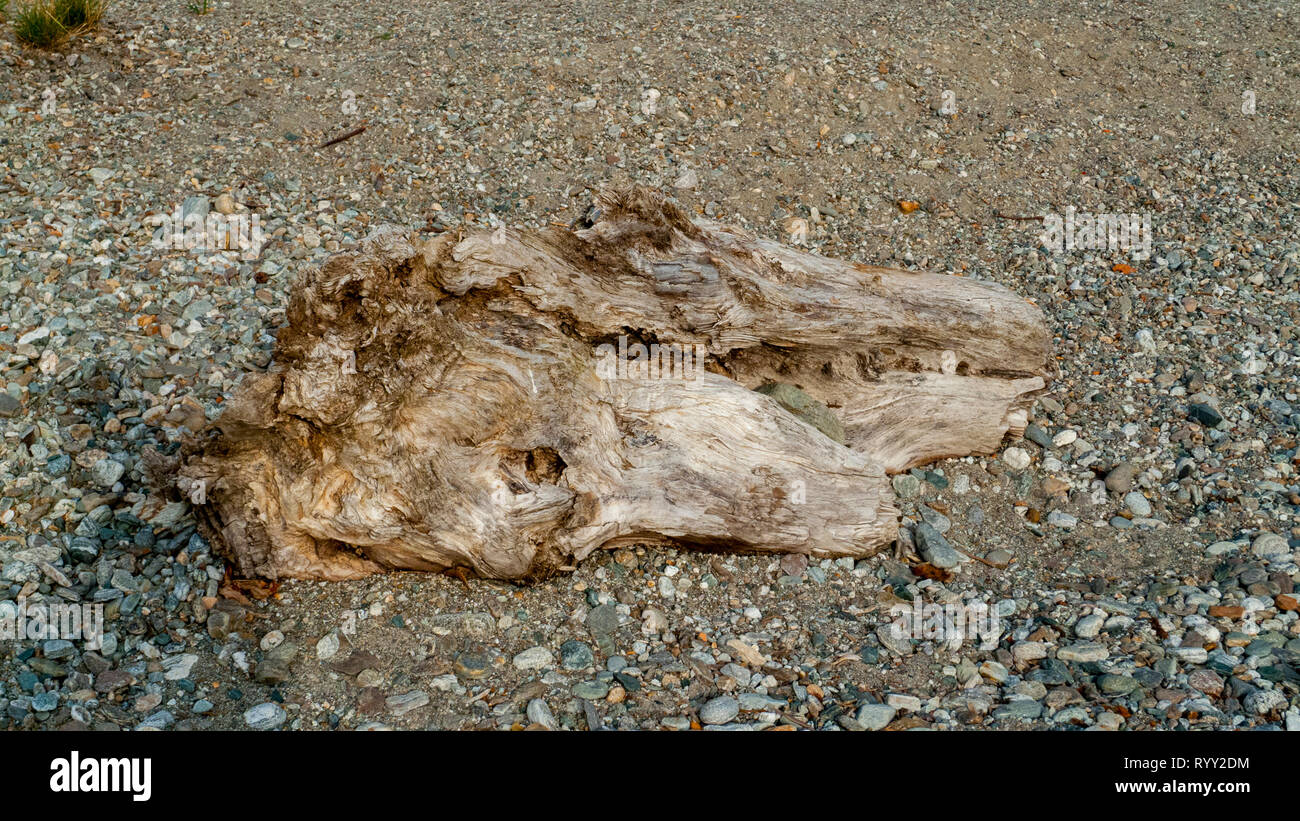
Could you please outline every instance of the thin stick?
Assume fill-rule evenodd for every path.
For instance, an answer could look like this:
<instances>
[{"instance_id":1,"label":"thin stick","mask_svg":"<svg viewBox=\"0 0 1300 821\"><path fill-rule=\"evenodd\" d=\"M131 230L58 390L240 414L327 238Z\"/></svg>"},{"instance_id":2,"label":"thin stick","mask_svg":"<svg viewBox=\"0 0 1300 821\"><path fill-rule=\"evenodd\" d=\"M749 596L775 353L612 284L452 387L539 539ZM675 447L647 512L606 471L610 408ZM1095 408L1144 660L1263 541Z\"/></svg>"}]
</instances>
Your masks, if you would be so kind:
<instances>
[{"instance_id":1,"label":"thin stick","mask_svg":"<svg viewBox=\"0 0 1300 821\"><path fill-rule=\"evenodd\" d=\"M1024 216L1008 215L1004 214L999 211L995 211L994 216L998 218L1019 221L1041 221L1045 218L1042 216Z\"/></svg>"},{"instance_id":2,"label":"thin stick","mask_svg":"<svg viewBox=\"0 0 1300 821\"><path fill-rule=\"evenodd\" d=\"M1006 568L1001 568L981 557L974 555L962 548L956 545L952 545L957 551L970 558L992 568L1002 570Z\"/></svg>"},{"instance_id":3,"label":"thin stick","mask_svg":"<svg viewBox=\"0 0 1300 821\"><path fill-rule=\"evenodd\" d=\"M342 142L366 132L366 126L361 126L344 134L326 141L317 146L317 149L322 149Z\"/></svg>"}]
</instances>

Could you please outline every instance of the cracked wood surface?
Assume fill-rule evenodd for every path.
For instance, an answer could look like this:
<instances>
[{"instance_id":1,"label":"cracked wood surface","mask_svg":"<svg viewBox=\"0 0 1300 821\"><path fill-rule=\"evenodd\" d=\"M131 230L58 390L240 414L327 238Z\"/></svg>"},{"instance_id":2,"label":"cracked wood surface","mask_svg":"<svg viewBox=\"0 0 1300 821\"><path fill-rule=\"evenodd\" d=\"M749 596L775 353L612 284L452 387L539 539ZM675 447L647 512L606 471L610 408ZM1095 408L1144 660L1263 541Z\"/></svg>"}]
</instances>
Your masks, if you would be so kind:
<instances>
[{"instance_id":1,"label":"cracked wood surface","mask_svg":"<svg viewBox=\"0 0 1300 821\"><path fill-rule=\"evenodd\" d=\"M668 542L719 549L806 553L813 557L867 557L894 542L899 518L886 475L944 457L993 452L1006 436L1023 433L1028 405L1053 374L1049 337L1040 310L1001 286L961 278L880 268L824 258L688 216L654 192L629 187L599 197L600 219L587 229L443 234L425 243L395 228L377 230L354 252L338 254L297 280L270 371L248 376L220 420L183 450L174 482L193 501L204 531L246 576L343 579L391 569L467 570L490 578L542 577L601 549L623 544ZM600 351L621 344L702 353L704 367L627 373L600 368ZM755 389L769 382L791 383L827 405L843 424L846 444L839 444Z\"/></svg>"}]
</instances>

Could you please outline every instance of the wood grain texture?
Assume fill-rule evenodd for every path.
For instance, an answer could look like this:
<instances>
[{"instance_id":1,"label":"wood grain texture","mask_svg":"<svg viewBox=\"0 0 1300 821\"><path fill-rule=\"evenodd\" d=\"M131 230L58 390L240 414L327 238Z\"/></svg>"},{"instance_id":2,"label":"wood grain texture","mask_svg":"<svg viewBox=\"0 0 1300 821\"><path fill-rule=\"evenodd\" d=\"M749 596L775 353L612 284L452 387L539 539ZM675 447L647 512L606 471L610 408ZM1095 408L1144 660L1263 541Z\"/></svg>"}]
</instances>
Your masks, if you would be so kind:
<instances>
[{"instance_id":1,"label":"wood grain texture","mask_svg":"<svg viewBox=\"0 0 1300 821\"><path fill-rule=\"evenodd\" d=\"M173 484L194 503L204 531L246 576L344 579L390 569L465 570L488 577L515 579L546 575L611 545L657 542L827 557L872 555L895 540L898 516L886 474L943 457L995 451L1005 436L1021 434L1028 405L1052 375L1049 337L1039 309L997 285L835 261L749 236L736 229L692 219L654 192L629 187L600 196L600 219L586 230L490 231L438 237L423 244L396 228L376 230L356 252L339 254L297 278L270 371L249 376L220 419L182 452ZM846 443L841 445L755 389L769 382L791 383L827 405L842 423ZM664 356L650 369L606 367L611 353L642 345Z\"/></svg>"}]
</instances>

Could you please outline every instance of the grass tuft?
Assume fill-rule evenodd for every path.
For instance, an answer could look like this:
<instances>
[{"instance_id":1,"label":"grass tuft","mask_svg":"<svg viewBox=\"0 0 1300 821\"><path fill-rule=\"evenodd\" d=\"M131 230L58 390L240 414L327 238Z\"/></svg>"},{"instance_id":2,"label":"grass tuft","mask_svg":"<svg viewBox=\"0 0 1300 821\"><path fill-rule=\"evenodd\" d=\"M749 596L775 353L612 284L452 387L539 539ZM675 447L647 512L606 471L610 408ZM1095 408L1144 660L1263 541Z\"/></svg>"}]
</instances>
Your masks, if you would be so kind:
<instances>
[{"instance_id":1,"label":"grass tuft","mask_svg":"<svg viewBox=\"0 0 1300 821\"><path fill-rule=\"evenodd\" d=\"M56 48L70 37L95 28L101 20L107 4L105 0L36 0L19 11L13 22L15 36L20 42L41 48Z\"/></svg>"},{"instance_id":2,"label":"grass tuft","mask_svg":"<svg viewBox=\"0 0 1300 821\"><path fill-rule=\"evenodd\" d=\"M73 35L94 29L99 23L103 16L107 5L106 0L54 0L53 6L56 19Z\"/></svg>"}]
</instances>

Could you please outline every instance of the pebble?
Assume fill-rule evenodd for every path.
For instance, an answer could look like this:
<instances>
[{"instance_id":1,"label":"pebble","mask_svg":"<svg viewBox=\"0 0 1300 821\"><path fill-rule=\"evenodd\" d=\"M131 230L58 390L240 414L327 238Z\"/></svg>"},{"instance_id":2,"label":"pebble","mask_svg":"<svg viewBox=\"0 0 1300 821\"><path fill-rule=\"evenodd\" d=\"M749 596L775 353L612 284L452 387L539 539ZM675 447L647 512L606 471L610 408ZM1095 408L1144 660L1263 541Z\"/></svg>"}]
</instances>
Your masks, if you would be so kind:
<instances>
[{"instance_id":1,"label":"pebble","mask_svg":"<svg viewBox=\"0 0 1300 821\"><path fill-rule=\"evenodd\" d=\"M740 707L739 702L731 696L718 696L705 703L700 709L699 715L702 723L712 725L719 725L726 724L736 718L739 713Z\"/></svg>"},{"instance_id":2,"label":"pebble","mask_svg":"<svg viewBox=\"0 0 1300 821\"><path fill-rule=\"evenodd\" d=\"M613 605L605 604L593 608L587 613L586 622L589 631L596 637L612 635L617 629L619 621L617 610Z\"/></svg>"},{"instance_id":3,"label":"pebble","mask_svg":"<svg viewBox=\"0 0 1300 821\"><path fill-rule=\"evenodd\" d=\"M91 469L91 477L97 486L104 488L110 488L114 486L125 472L125 467L121 462L108 458L103 458L94 463Z\"/></svg>"},{"instance_id":4,"label":"pebble","mask_svg":"<svg viewBox=\"0 0 1300 821\"><path fill-rule=\"evenodd\" d=\"M459 654L453 662L453 668L457 676L469 679L478 679L488 674L493 668L491 658L485 653L471 651Z\"/></svg>"},{"instance_id":5,"label":"pebble","mask_svg":"<svg viewBox=\"0 0 1300 821\"><path fill-rule=\"evenodd\" d=\"M1081 618L1075 623L1074 630L1075 635L1081 638L1088 639L1096 638L1100 633L1105 620L1101 615L1091 614Z\"/></svg>"},{"instance_id":6,"label":"pebble","mask_svg":"<svg viewBox=\"0 0 1300 821\"><path fill-rule=\"evenodd\" d=\"M386 705L389 713L395 716L403 715L428 704L430 700L427 692L416 690L404 694L391 696L386 699Z\"/></svg>"},{"instance_id":7,"label":"pebble","mask_svg":"<svg viewBox=\"0 0 1300 821\"><path fill-rule=\"evenodd\" d=\"M993 717L997 719L1030 721L1038 719L1042 714L1044 705L1036 701L1029 699L1015 699L1004 705L997 708L993 711Z\"/></svg>"},{"instance_id":8,"label":"pebble","mask_svg":"<svg viewBox=\"0 0 1300 821\"><path fill-rule=\"evenodd\" d=\"M856 720L864 729L874 731L883 730L894 718L898 711L895 707L885 704L862 704L858 709L855 715Z\"/></svg>"},{"instance_id":9,"label":"pebble","mask_svg":"<svg viewBox=\"0 0 1300 821\"><path fill-rule=\"evenodd\" d=\"M1059 511L1052 511L1048 516L1046 521L1050 525L1067 529L1074 528L1078 523L1078 519L1074 515Z\"/></svg>"},{"instance_id":10,"label":"pebble","mask_svg":"<svg viewBox=\"0 0 1300 821\"><path fill-rule=\"evenodd\" d=\"M922 710L922 703L919 698L911 694L895 693L891 693L886 696L886 703L891 706L899 710L916 713Z\"/></svg>"},{"instance_id":11,"label":"pebble","mask_svg":"<svg viewBox=\"0 0 1300 821\"><path fill-rule=\"evenodd\" d=\"M318 660L325 661L332 659L338 652L340 648L340 640L337 631L332 631L322 637L316 644L316 653Z\"/></svg>"},{"instance_id":12,"label":"pebble","mask_svg":"<svg viewBox=\"0 0 1300 821\"><path fill-rule=\"evenodd\" d=\"M287 714L283 708L273 702L265 702L248 709L244 714L244 723L250 728L256 730L267 730L276 728L284 724L287 718Z\"/></svg>"},{"instance_id":13,"label":"pebble","mask_svg":"<svg viewBox=\"0 0 1300 821\"><path fill-rule=\"evenodd\" d=\"M1094 642L1084 642L1061 648L1057 654L1057 658L1062 661L1073 662L1094 662L1109 659L1109 650L1105 645Z\"/></svg>"},{"instance_id":14,"label":"pebble","mask_svg":"<svg viewBox=\"0 0 1300 821\"><path fill-rule=\"evenodd\" d=\"M1255 537L1251 545L1251 552L1256 556L1267 559L1277 559L1283 557L1292 552L1287 540L1274 533L1264 532Z\"/></svg>"},{"instance_id":15,"label":"pebble","mask_svg":"<svg viewBox=\"0 0 1300 821\"><path fill-rule=\"evenodd\" d=\"M1030 455L1024 449L1017 447L1009 447L1002 453L1002 459L1008 466L1014 470L1023 470L1029 467L1031 460Z\"/></svg>"},{"instance_id":16,"label":"pebble","mask_svg":"<svg viewBox=\"0 0 1300 821\"><path fill-rule=\"evenodd\" d=\"M513 663L517 669L526 671L543 669L554 665L554 657L551 651L545 647L535 646L524 651L514 656Z\"/></svg>"},{"instance_id":17,"label":"pebble","mask_svg":"<svg viewBox=\"0 0 1300 821\"><path fill-rule=\"evenodd\" d=\"M1000 548L992 551L985 555L985 559L995 567L1002 568L1009 566L1014 558L1014 556L1010 551Z\"/></svg>"},{"instance_id":18,"label":"pebble","mask_svg":"<svg viewBox=\"0 0 1300 821\"><path fill-rule=\"evenodd\" d=\"M162 663L166 680L173 681L189 678L192 670L198 659L197 654L185 654L174 656L164 659Z\"/></svg>"},{"instance_id":19,"label":"pebble","mask_svg":"<svg viewBox=\"0 0 1300 821\"><path fill-rule=\"evenodd\" d=\"M1152 512L1152 507L1150 503L1143 494L1137 491L1132 491L1124 496L1124 503L1127 509L1134 514L1135 517L1144 518L1149 517Z\"/></svg>"},{"instance_id":20,"label":"pebble","mask_svg":"<svg viewBox=\"0 0 1300 821\"><path fill-rule=\"evenodd\" d=\"M1189 405L1187 416L1191 419L1209 428L1215 428L1224 420L1220 413L1208 404L1200 403Z\"/></svg>"},{"instance_id":21,"label":"pebble","mask_svg":"<svg viewBox=\"0 0 1300 821\"><path fill-rule=\"evenodd\" d=\"M593 701L604 699L610 693L610 685L606 682L598 680L590 680L578 683L573 687L572 692L575 697L581 698Z\"/></svg>"},{"instance_id":22,"label":"pebble","mask_svg":"<svg viewBox=\"0 0 1300 821\"><path fill-rule=\"evenodd\" d=\"M1077 431L1070 429L1066 429L1059 432L1053 436L1052 442L1055 447L1062 448L1074 443L1079 438Z\"/></svg>"},{"instance_id":23,"label":"pebble","mask_svg":"<svg viewBox=\"0 0 1300 821\"><path fill-rule=\"evenodd\" d=\"M901 473L894 476L891 481L894 492L900 499L907 500L913 499L919 494L920 488L920 480L908 473Z\"/></svg>"},{"instance_id":24,"label":"pebble","mask_svg":"<svg viewBox=\"0 0 1300 821\"><path fill-rule=\"evenodd\" d=\"M913 530L915 540L920 553L921 557L934 566L947 569L956 568L961 564L961 554L956 551L936 528L927 522L921 522Z\"/></svg>"},{"instance_id":25,"label":"pebble","mask_svg":"<svg viewBox=\"0 0 1300 821\"><path fill-rule=\"evenodd\" d=\"M1108 472L1104 481L1107 490L1117 494L1125 494L1129 492L1132 486L1137 470L1133 464L1123 461Z\"/></svg>"},{"instance_id":26,"label":"pebble","mask_svg":"<svg viewBox=\"0 0 1300 821\"><path fill-rule=\"evenodd\" d=\"M1115 674L1105 674L1098 677L1097 683L1102 692L1112 695L1126 695L1139 688L1139 683L1131 676Z\"/></svg>"},{"instance_id":27,"label":"pebble","mask_svg":"<svg viewBox=\"0 0 1300 821\"><path fill-rule=\"evenodd\" d=\"M536 698L529 701L526 711L526 715L531 723L540 725L550 730L558 730L558 725L554 716L546 701L540 698Z\"/></svg>"},{"instance_id":28,"label":"pebble","mask_svg":"<svg viewBox=\"0 0 1300 821\"><path fill-rule=\"evenodd\" d=\"M594 656L590 647L582 642L574 641L569 641L560 646L561 665L567 670L582 670L594 665ZM518 657L516 657L516 666L518 663ZM549 652L547 656L549 663Z\"/></svg>"},{"instance_id":29,"label":"pebble","mask_svg":"<svg viewBox=\"0 0 1300 821\"><path fill-rule=\"evenodd\" d=\"M31 709L40 712L50 712L57 709L60 699L58 693L53 691L44 691L34 696L31 701Z\"/></svg>"},{"instance_id":30,"label":"pebble","mask_svg":"<svg viewBox=\"0 0 1300 821\"><path fill-rule=\"evenodd\" d=\"M1054 445L1053 440L1044 429L1035 424L1030 423L1025 430L1024 437L1044 449L1051 449Z\"/></svg>"},{"instance_id":31,"label":"pebble","mask_svg":"<svg viewBox=\"0 0 1300 821\"><path fill-rule=\"evenodd\" d=\"M270 651L278 647L285 641L285 637L284 633L278 630L272 630L263 635L259 643L260 648L264 651Z\"/></svg>"},{"instance_id":32,"label":"pebble","mask_svg":"<svg viewBox=\"0 0 1300 821\"><path fill-rule=\"evenodd\" d=\"M669 629L669 622L666 615L660 610L653 608L644 608L642 615L643 619L642 632L651 635L656 635L664 632Z\"/></svg>"}]
</instances>

